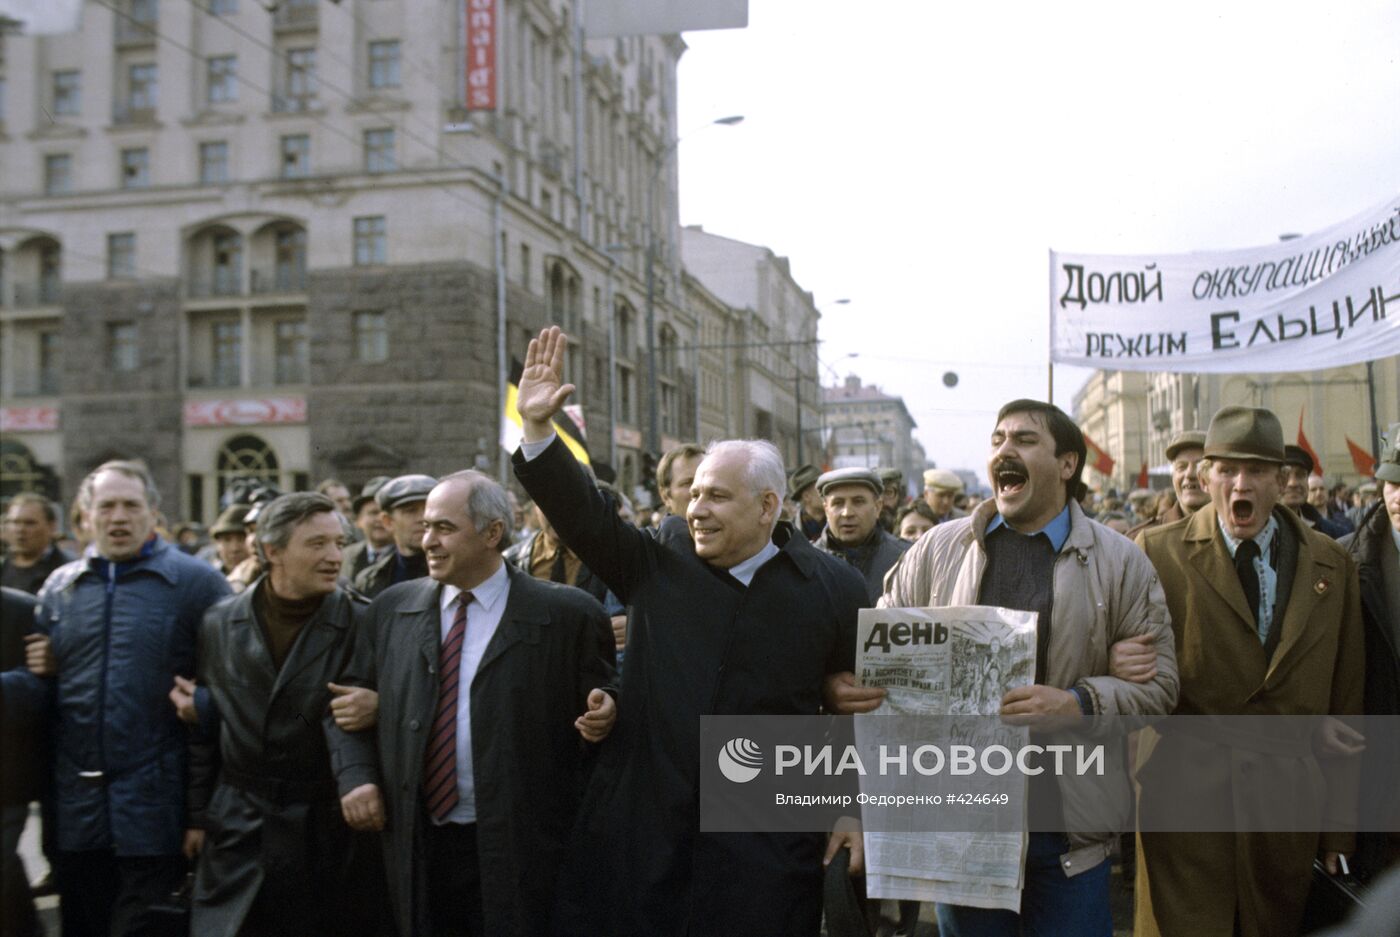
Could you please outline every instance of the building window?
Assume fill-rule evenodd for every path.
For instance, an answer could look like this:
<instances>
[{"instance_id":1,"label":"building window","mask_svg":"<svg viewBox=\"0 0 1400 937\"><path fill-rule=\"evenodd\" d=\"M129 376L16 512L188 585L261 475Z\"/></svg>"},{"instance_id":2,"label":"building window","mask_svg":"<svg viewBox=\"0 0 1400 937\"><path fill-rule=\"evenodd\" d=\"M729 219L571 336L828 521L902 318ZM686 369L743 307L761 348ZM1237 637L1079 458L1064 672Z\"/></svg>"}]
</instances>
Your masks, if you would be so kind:
<instances>
[{"instance_id":1,"label":"building window","mask_svg":"<svg viewBox=\"0 0 1400 937\"><path fill-rule=\"evenodd\" d=\"M277 231L275 239L274 259L275 263L274 278L276 289L282 293L305 290L306 268L306 231L301 228L285 228Z\"/></svg>"},{"instance_id":2,"label":"building window","mask_svg":"<svg viewBox=\"0 0 1400 937\"><path fill-rule=\"evenodd\" d=\"M268 444L256 436L246 434L230 438L220 450L216 460L218 498L222 498L230 483L237 478L252 478L274 486L279 485L279 461L275 453Z\"/></svg>"},{"instance_id":3,"label":"building window","mask_svg":"<svg viewBox=\"0 0 1400 937\"><path fill-rule=\"evenodd\" d=\"M80 72L75 70L66 70L53 73L53 90L52 111L55 116L78 116L81 110L80 87Z\"/></svg>"},{"instance_id":4,"label":"building window","mask_svg":"<svg viewBox=\"0 0 1400 937\"><path fill-rule=\"evenodd\" d=\"M284 78L284 99L283 106L274 108L278 110L305 110L316 95L316 50L312 48L289 49L286 58L286 70Z\"/></svg>"},{"instance_id":5,"label":"building window","mask_svg":"<svg viewBox=\"0 0 1400 937\"><path fill-rule=\"evenodd\" d=\"M242 334L241 323L237 321L222 321L211 324L211 361L210 384L215 387L237 387L240 383L242 348Z\"/></svg>"},{"instance_id":6,"label":"building window","mask_svg":"<svg viewBox=\"0 0 1400 937\"><path fill-rule=\"evenodd\" d=\"M63 383L61 379L63 363L63 333L53 329L47 329L39 334L39 394L60 394L63 390Z\"/></svg>"},{"instance_id":7,"label":"building window","mask_svg":"<svg viewBox=\"0 0 1400 937\"><path fill-rule=\"evenodd\" d=\"M275 370L274 381L278 384L298 384L306 382L308 362L308 353L306 335L306 324L304 320L281 320L276 322L274 334L275 354Z\"/></svg>"},{"instance_id":8,"label":"building window","mask_svg":"<svg viewBox=\"0 0 1400 937\"><path fill-rule=\"evenodd\" d=\"M527 244L522 243L520 246L521 270L521 284L524 289L529 290L531 277L531 251Z\"/></svg>"},{"instance_id":9,"label":"building window","mask_svg":"<svg viewBox=\"0 0 1400 937\"><path fill-rule=\"evenodd\" d=\"M155 109L157 101L157 66L153 63L130 65L128 71L127 104L128 110L133 117L139 112L148 112Z\"/></svg>"},{"instance_id":10,"label":"building window","mask_svg":"<svg viewBox=\"0 0 1400 937\"><path fill-rule=\"evenodd\" d=\"M108 323L107 328L107 346L109 369L118 372L132 372L139 368L139 358L137 342L137 328L134 322L127 321Z\"/></svg>"},{"instance_id":11,"label":"building window","mask_svg":"<svg viewBox=\"0 0 1400 937\"><path fill-rule=\"evenodd\" d=\"M224 183L228 181L228 148L225 141L200 143L199 148L200 182L207 185Z\"/></svg>"},{"instance_id":12,"label":"building window","mask_svg":"<svg viewBox=\"0 0 1400 937\"><path fill-rule=\"evenodd\" d=\"M121 151L121 188L143 188L149 186L149 151L145 147L125 149Z\"/></svg>"},{"instance_id":13,"label":"building window","mask_svg":"<svg viewBox=\"0 0 1400 937\"><path fill-rule=\"evenodd\" d=\"M209 57L207 65L207 103L214 104L233 102L237 100L237 60L235 55Z\"/></svg>"},{"instance_id":14,"label":"building window","mask_svg":"<svg viewBox=\"0 0 1400 937\"><path fill-rule=\"evenodd\" d=\"M386 263L386 228L384 216L356 217L353 222L354 242L354 265L373 265Z\"/></svg>"},{"instance_id":15,"label":"building window","mask_svg":"<svg viewBox=\"0 0 1400 937\"><path fill-rule=\"evenodd\" d=\"M209 0L208 7L209 13L213 15L232 15L237 13L238 9L238 5L237 0Z\"/></svg>"},{"instance_id":16,"label":"building window","mask_svg":"<svg viewBox=\"0 0 1400 937\"><path fill-rule=\"evenodd\" d=\"M619 366L617 379L618 401L618 418L622 423L635 424L634 405L632 382L632 370L626 367Z\"/></svg>"},{"instance_id":17,"label":"building window","mask_svg":"<svg viewBox=\"0 0 1400 937\"><path fill-rule=\"evenodd\" d=\"M352 327L355 360L362 362L381 362L388 360L388 334L386 317L384 311L358 311L353 314Z\"/></svg>"},{"instance_id":18,"label":"building window","mask_svg":"<svg viewBox=\"0 0 1400 937\"><path fill-rule=\"evenodd\" d=\"M44 191L48 195L55 195L69 193L72 189L72 162L70 154L50 154L45 157Z\"/></svg>"},{"instance_id":19,"label":"building window","mask_svg":"<svg viewBox=\"0 0 1400 937\"><path fill-rule=\"evenodd\" d=\"M379 173L395 170L394 141L394 130L389 128L364 131L365 170L369 173Z\"/></svg>"},{"instance_id":20,"label":"building window","mask_svg":"<svg viewBox=\"0 0 1400 937\"><path fill-rule=\"evenodd\" d=\"M298 134L281 137L281 176L286 179L301 178L309 175L309 163L310 145L309 136L305 134Z\"/></svg>"},{"instance_id":21,"label":"building window","mask_svg":"<svg viewBox=\"0 0 1400 937\"><path fill-rule=\"evenodd\" d=\"M218 296L227 296L238 295L242 292L241 261L241 236L235 232L225 231L215 235L212 242L213 258L213 273L212 294Z\"/></svg>"},{"instance_id":22,"label":"building window","mask_svg":"<svg viewBox=\"0 0 1400 937\"><path fill-rule=\"evenodd\" d=\"M135 250L135 233L126 232L107 235L107 275L109 279L127 279L136 277Z\"/></svg>"},{"instance_id":23,"label":"building window","mask_svg":"<svg viewBox=\"0 0 1400 937\"><path fill-rule=\"evenodd\" d=\"M400 86L400 65L399 42L395 40L369 42L369 87L373 89L396 88Z\"/></svg>"}]
</instances>

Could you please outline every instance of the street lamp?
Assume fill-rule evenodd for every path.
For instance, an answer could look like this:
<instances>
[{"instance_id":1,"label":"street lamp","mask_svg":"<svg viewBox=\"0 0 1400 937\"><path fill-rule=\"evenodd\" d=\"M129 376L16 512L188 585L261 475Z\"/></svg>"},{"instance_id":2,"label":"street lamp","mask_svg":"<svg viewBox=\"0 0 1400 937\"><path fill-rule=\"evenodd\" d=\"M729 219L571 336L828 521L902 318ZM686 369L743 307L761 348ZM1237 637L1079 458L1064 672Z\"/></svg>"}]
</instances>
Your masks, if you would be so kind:
<instances>
[{"instance_id":1,"label":"street lamp","mask_svg":"<svg viewBox=\"0 0 1400 937\"><path fill-rule=\"evenodd\" d=\"M735 126L744 120L744 115L731 115L713 120L671 141L659 155L649 177L646 193L646 215L647 231L646 254L646 326L648 381L649 394L647 447L649 451L660 454L658 386L656 368L655 308L655 278L654 269L656 246L654 215L654 193L661 169L666 166L681 142L693 133L711 126Z\"/></svg>"},{"instance_id":2,"label":"street lamp","mask_svg":"<svg viewBox=\"0 0 1400 937\"><path fill-rule=\"evenodd\" d=\"M802 419L801 380L802 374L800 363L795 353L793 358L794 370L795 422L796 448L796 457L798 466L804 464ZM842 298L833 301L828 305L847 305L852 301L848 298ZM819 408L822 402L818 400Z\"/></svg>"}]
</instances>

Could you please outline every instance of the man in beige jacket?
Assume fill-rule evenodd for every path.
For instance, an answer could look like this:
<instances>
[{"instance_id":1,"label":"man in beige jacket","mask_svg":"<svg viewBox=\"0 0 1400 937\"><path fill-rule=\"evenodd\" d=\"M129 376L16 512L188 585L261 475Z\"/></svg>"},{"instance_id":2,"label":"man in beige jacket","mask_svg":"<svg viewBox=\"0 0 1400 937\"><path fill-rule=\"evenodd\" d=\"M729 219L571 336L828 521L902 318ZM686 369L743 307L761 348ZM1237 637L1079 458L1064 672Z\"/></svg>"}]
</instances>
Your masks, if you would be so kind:
<instances>
[{"instance_id":1,"label":"man in beige jacket","mask_svg":"<svg viewBox=\"0 0 1400 937\"><path fill-rule=\"evenodd\" d=\"M1152 566L1130 540L1086 517L1079 505L1086 448L1081 430L1053 404L1018 399L1003 407L992 435L988 471L995 498L978 506L971 516L940 524L918 541L890 572L880 604L885 607L998 606L1038 612L1035 685L1013 689L1002 698L1000 714L1010 721L1119 715L1152 716L1170 713L1177 695L1175 655L1164 595ZM1010 911L939 905L939 928L944 936L1021 933L1021 916L1050 932L1110 937L1108 858L1129 815L1131 799L1125 774L1113 771L1098 783L1031 783L1031 815L1054 809L1072 832L1031 832L1020 916ZM1155 672L1145 683L1135 683L1110 675L1110 648L1118 641L1150 634L1157 652ZM849 674L828 678L827 706L841 712L870 711L883 692L853 686ZM1122 738L1107 738L1108 762L1122 763ZM1084 833L1089 816L1104 820L1101 833Z\"/></svg>"}]
</instances>

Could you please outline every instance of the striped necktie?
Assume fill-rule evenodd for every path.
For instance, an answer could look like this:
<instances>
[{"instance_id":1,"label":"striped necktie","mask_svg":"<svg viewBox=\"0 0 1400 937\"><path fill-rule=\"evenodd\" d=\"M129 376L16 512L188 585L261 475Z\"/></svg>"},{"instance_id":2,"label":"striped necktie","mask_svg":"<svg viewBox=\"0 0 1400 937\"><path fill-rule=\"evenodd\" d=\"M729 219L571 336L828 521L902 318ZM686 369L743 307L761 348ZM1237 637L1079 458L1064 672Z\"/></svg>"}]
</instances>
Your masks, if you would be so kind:
<instances>
[{"instance_id":1,"label":"striped necktie","mask_svg":"<svg viewBox=\"0 0 1400 937\"><path fill-rule=\"evenodd\" d=\"M437 706L426 750L422 787L427 812L434 821L443 822L459 804L456 763L457 712L461 655L466 627L466 611L473 595L464 592L459 595L454 619L440 650L439 687Z\"/></svg>"}]
</instances>

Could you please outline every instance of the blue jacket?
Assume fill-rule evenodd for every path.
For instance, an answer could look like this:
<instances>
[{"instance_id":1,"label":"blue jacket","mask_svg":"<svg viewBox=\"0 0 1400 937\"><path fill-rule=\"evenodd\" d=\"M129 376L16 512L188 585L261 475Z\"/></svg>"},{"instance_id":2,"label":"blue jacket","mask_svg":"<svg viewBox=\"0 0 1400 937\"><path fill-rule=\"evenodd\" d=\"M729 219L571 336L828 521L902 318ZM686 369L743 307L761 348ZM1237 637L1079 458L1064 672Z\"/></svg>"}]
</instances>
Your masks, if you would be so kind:
<instances>
[{"instance_id":1,"label":"blue jacket","mask_svg":"<svg viewBox=\"0 0 1400 937\"><path fill-rule=\"evenodd\" d=\"M66 851L113 849L118 856L178 855L187 824L185 798L188 734L168 698L174 675L193 676L196 633L205 610L231 591L215 569L156 538L132 561L114 564L92 553L56 569L41 592L36 627L50 635L59 668L46 702L55 709L55 793L59 849ZM81 772L104 771L104 782L92 783L79 777Z\"/></svg>"}]
</instances>

